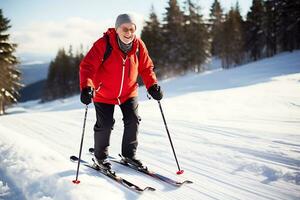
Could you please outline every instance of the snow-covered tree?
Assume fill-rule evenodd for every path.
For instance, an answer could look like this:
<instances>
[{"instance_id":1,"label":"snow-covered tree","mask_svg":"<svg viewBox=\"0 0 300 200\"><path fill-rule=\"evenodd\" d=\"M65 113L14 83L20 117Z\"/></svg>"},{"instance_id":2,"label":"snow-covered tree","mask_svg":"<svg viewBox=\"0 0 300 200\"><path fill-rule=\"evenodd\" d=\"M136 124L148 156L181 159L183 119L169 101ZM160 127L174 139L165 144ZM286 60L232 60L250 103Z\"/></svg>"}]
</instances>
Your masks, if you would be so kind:
<instances>
[{"instance_id":1,"label":"snow-covered tree","mask_svg":"<svg viewBox=\"0 0 300 200\"><path fill-rule=\"evenodd\" d=\"M14 53L17 45L9 41L10 36L7 32L11 26L9 24L10 20L4 17L1 8L0 10L0 115L5 114L5 108L13 103L16 103L19 96L19 90L22 86L20 80L21 74L17 67L18 61Z\"/></svg>"}]
</instances>

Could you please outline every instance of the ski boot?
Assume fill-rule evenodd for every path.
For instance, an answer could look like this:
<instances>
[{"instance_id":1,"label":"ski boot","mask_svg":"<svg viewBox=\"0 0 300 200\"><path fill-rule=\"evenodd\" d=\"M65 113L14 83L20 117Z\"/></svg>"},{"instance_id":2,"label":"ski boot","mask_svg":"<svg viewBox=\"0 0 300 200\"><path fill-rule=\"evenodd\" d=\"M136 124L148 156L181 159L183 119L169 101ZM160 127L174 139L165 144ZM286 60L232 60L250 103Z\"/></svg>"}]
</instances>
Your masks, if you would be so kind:
<instances>
[{"instance_id":1,"label":"ski boot","mask_svg":"<svg viewBox=\"0 0 300 200\"><path fill-rule=\"evenodd\" d=\"M137 159L136 157L132 157L132 158L122 156L121 162L126 163L124 164L129 164L141 169L147 169L143 164L141 161L142 160Z\"/></svg>"},{"instance_id":2,"label":"ski boot","mask_svg":"<svg viewBox=\"0 0 300 200\"><path fill-rule=\"evenodd\" d=\"M95 165L100 168L104 170L111 170L111 164L109 160L107 159L103 159L101 160L96 158L94 159L93 160Z\"/></svg>"}]
</instances>

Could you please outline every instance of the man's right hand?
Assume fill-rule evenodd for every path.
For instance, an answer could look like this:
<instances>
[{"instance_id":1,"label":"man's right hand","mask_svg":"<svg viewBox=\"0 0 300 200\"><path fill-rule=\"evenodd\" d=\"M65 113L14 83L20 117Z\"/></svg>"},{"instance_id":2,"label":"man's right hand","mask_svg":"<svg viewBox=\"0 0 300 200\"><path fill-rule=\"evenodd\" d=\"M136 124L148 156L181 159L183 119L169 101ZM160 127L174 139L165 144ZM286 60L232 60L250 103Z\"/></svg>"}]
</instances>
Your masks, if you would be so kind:
<instances>
[{"instance_id":1,"label":"man's right hand","mask_svg":"<svg viewBox=\"0 0 300 200\"><path fill-rule=\"evenodd\" d=\"M93 91L92 87L86 87L82 89L80 99L83 104L87 105L91 103L93 96Z\"/></svg>"}]
</instances>

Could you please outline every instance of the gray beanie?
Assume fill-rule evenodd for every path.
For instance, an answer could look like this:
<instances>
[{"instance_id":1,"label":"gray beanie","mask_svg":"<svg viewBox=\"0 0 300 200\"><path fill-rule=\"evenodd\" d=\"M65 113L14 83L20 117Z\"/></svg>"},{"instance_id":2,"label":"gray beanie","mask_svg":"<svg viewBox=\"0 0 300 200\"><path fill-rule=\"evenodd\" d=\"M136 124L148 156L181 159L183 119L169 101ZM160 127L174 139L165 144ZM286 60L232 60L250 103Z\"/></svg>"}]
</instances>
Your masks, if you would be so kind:
<instances>
[{"instance_id":1,"label":"gray beanie","mask_svg":"<svg viewBox=\"0 0 300 200\"><path fill-rule=\"evenodd\" d=\"M133 23L135 26L136 28L136 21L133 15L129 14L120 14L117 18L115 23L115 27L116 29L120 26L125 23Z\"/></svg>"}]
</instances>

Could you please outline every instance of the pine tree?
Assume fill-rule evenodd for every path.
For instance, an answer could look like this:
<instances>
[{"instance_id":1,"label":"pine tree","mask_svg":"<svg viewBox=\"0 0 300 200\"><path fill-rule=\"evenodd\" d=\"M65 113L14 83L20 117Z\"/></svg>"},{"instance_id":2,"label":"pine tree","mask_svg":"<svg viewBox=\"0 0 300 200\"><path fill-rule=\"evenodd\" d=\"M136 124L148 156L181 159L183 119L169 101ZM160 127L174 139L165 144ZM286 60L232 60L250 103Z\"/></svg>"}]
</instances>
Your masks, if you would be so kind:
<instances>
[{"instance_id":1,"label":"pine tree","mask_svg":"<svg viewBox=\"0 0 300 200\"><path fill-rule=\"evenodd\" d=\"M75 94L80 92L79 87L79 67L81 62L84 57L83 47L81 44L79 51L78 50L74 58L73 73L72 81L73 80L74 81L73 84L73 91L74 92L71 92Z\"/></svg>"},{"instance_id":2,"label":"pine tree","mask_svg":"<svg viewBox=\"0 0 300 200\"><path fill-rule=\"evenodd\" d=\"M73 93L71 89L72 89L72 62L70 58L66 53L64 49L63 48L58 51L58 52L55 59L50 63L47 80L46 85L44 90L44 94L42 99L43 101L47 101L59 98L64 98L71 95Z\"/></svg>"},{"instance_id":3,"label":"pine tree","mask_svg":"<svg viewBox=\"0 0 300 200\"><path fill-rule=\"evenodd\" d=\"M202 66L206 61L210 55L210 49L209 36L207 27L204 23L202 15L200 13L200 7L190 0L185 1L187 11L186 11L184 31L184 46L182 47L185 53L183 57L185 59L184 63L185 71L191 70L194 71L199 72L204 70Z\"/></svg>"},{"instance_id":4,"label":"pine tree","mask_svg":"<svg viewBox=\"0 0 300 200\"><path fill-rule=\"evenodd\" d=\"M210 16L209 21L211 25L210 33L212 41L211 47L211 51L212 55L217 56L219 56L221 52L221 48L222 34L222 24L224 21L224 17L223 10L218 0L215 0L211 7L210 12Z\"/></svg>"},{"instance_id":5,"label":"pine tree","mask_svg":"<svg viewBox=\"0 0 300 200\"><path fill-rule=\"evenodd\" d=\"M82 58L81 59L81 55L83 57L82 53L78 53L75 55L74 56L72 44L71 46L70 44L68 52L69 65L71 65L68 68L67 74L70 74L67 76L66 77L68 81L68 95L70 95L75 94L79 92L79 88L78 86L79 82L78 77L79 69L79 65Z\"/></svg>"},{"instance_id":6,"label":"pine tree","mask_svg":"<svg viewBox=\"0 0 300 200\"><path fill-rule=\"evenodd\" d=\"M51 61L49 65L47 79L43 92L42 101L47 101L55 99L55 96L58 96L55 89L57 85L56 84L55 79L56 79L55 77L57 73L56 71L55 62L53 61Z\"/></svg>"},{"instance_id":7,"label":"pine tree","mask_svg":"<svg viewBox=\"0 0 300 200\"><path fill-rule=\"evenodd\" d=\"M247 15L246 28L247 26L246 43L246 47L247 51L249 51L251 59L256 60L260 59L263 55L263 52L265 44L265 36L263 26L263 19L265 14L263 2L262 0L253 0L250 10Z\"/></svg>"},{"instance_id":8,"label":"pine tree","mask_svg":"<svg viewBox=\"0 0 300 200\"><path fill-rule=\"evenodd\" d=\"M278 1L277 10L278 14L277 33L278 37L277 38L278 43L281 48L281 51L292 51L295 49L300 47L299 43L300 39L299 40L300 30L300 1L298 0L280 0L282 1Z\"/></svg>"},{"instance_id":9,"label":"pine tree","mask_svg":"<svg viewBox=\"0 0 300 200\"><path fill-rule=\"evenodd\" d=\"M168 72L171 73L178 73L182 72L182 64L184 64L184 60L183 56L184 56L186 52L184 51L182 47L184 42L184 28L183 30L184 22L184 16L182 11L181 11L179 6L177 0L169 0L168 7L165 9L167 10L166 15L164 19L163 32L164 40L164 44L162 48L164 53L164 60L169 69Z\"/></svg>"},{"instance_id":10,"label":"pine tree","mask_svg":"<svg viewBox=\"0 0 300 200\"><path fill-rule=\"evenodd\" d=\"M161 75L162 73L164 64L163 59L163 53L164 53L161 48L161 45L164 43L163 38L161 25L156 14L154 10L154 7L152 5L150 14L149 21L146 21L142 31L141 34L141 38L144 42L146 45L149 52L149 54L154 64L156 71L157 76L159 77L163 76Z\"/></svg>"},{"instance_id":11,"label":"pine tree","mask_svg":"<svg viewBox=\"0 0 300 200\"><path fill-rule=\"evenodd\" d=\"M277 52L277 27L276 23L278 16L276 7L277 2L273 0L266 0L264 4L265 6L265 14L263 18L263 29L265 34L266 42L266 56L270 57L271 56L275 55Z\"/></svg>"},{"instance_id":12,"label":"pine tree","mask_svg":"<svg viewBox=\"0 0 300 200\"><path fill-rule=\"evenodd\" d=\"M0 115L5 114L5 108L13 103L16 103L19 96L19 92L18 91L22 86L20 83L21 74L17 67L18 61L16 57L13 54L17 46L17 45L9 41L9 37L10 35L5 32L11 27L9 24L10 20L4 17L0 8Z\"/></svg>"},{"instance_id":13,"label":"pine tree","mask_svg":"<svg viewBox=\"0 0 300 200\"><path fill-rule=\"evenodd\" d=\"M80 63L84 56L82 44L79 51L78 50L74 56L73 48L70 44L70 46L67 54L64 48L58 50L58 52L54 60L50 63L49 67L47 80L45 86L43 94L42 101L48 101L60 98L65 98L72 95L79 93L79 67Z\"/></svg>"},{"instance_id":14,"label":"pine tree","mask_svg":"<svg viewBox=\"0 0 300 200\"><path fill-rule=\"evenodd\" d=\"M221 53L222 65L223 68L227 68L241 64L244 60L244 39L245 35L243 26L243 20L240 14L240 11L238 3L237 3L235 8L231 8L231 9L226 16L226 20L223 24L222 32L223 38L221 47L222 49Z\"/></svg>"}]
</instances>

